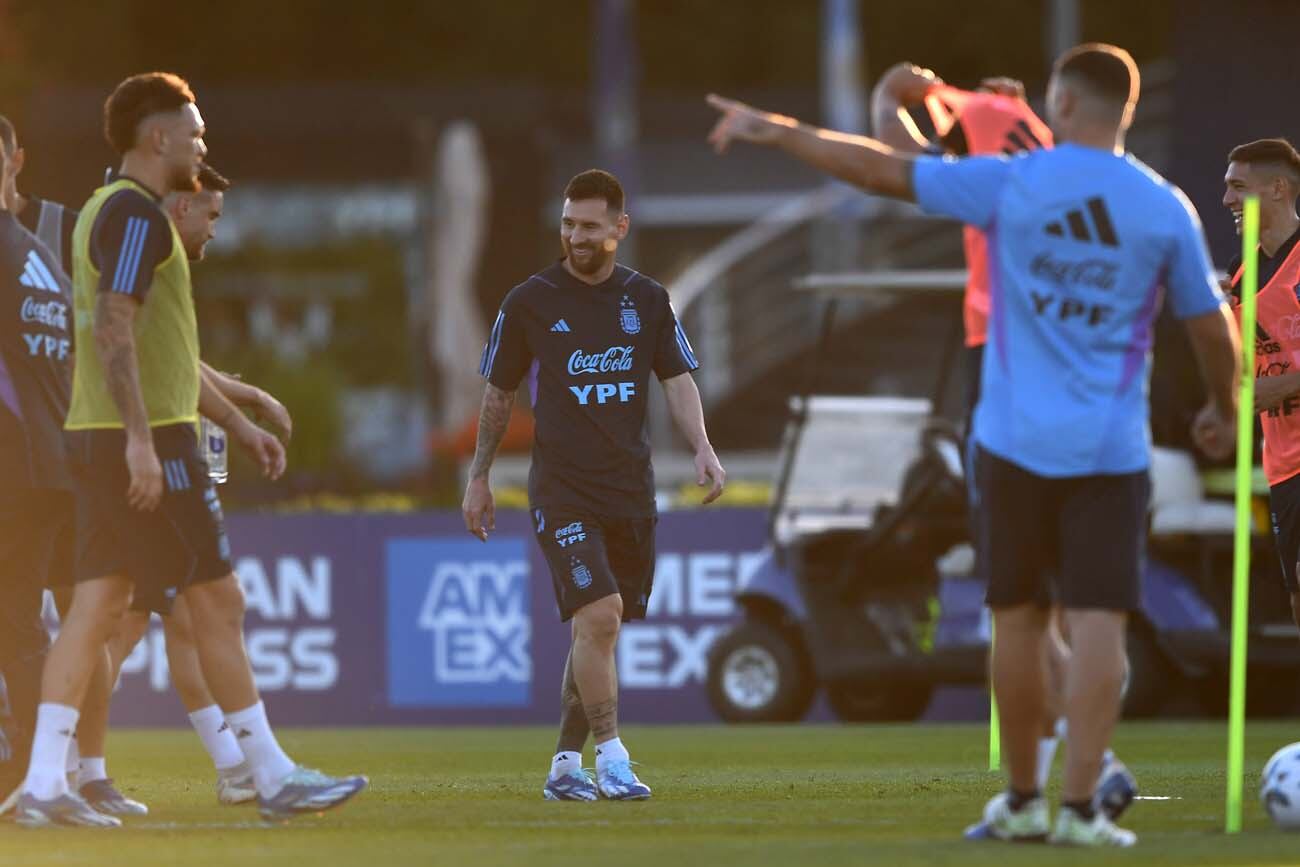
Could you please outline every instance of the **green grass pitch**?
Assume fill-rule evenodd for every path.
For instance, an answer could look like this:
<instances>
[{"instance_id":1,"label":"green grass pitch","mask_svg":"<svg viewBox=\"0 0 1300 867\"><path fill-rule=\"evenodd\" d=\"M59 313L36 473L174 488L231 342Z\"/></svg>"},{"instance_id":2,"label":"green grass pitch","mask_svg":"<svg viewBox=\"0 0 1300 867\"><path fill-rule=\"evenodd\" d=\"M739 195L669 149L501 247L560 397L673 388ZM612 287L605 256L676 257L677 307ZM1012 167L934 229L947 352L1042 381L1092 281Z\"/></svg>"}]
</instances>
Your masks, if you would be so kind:
<instances>
[{"instance_id":1,"label":"green grass pitch","mask_svg":"<svg viewBox=\"0 0 1300 867\"><path fill-rule=\"evenodd\" d=\"M1300 733L1285 721L1248 725L1245 833L1223 836L1225 724L1199 722L1122 725L1115 747L1138 776L1144 794L1176 799L1138 802L1124 821L1141 835L1137 850L1100 852L960 841L960 834L1001 782L986 770L986 730L979 725L726 727L718 726L626 727L624 736L656 798L644 803L546 803L539 794L554 738L549 728L293 730L281 735L293 756L331 772L368 772L373 786L355 802L331 814L279 826L262 826L254 809L217 806L212 774L195 736L183 731L122 731L111 734L109 762L122 790L151 804L152 814L113 831L70 829L31 831L0 824L0 865L183 865L506 865L597 864L684 867L721 864L766 865L1017 865L1123 863L1139 865L1291 865L1300 863L1300 837L1273 830L1256 799L1256 777L1268 755Z\"/></svg>"}]
</instances>

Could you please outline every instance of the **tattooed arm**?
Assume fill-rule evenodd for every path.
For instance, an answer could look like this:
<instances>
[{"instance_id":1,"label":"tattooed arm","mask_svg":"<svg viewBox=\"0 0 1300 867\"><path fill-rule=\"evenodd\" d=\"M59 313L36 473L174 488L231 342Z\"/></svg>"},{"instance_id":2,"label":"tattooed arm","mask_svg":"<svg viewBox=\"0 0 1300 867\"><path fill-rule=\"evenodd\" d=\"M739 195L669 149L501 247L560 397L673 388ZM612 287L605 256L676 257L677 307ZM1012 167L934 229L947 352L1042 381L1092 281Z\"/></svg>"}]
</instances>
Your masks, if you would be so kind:
<instances>
[{"instance_id":1,"label":"tattooed arm","mask_svg":"<svg viewBox=\"0 0 1300 867\"><path fill-rule=\"evenodd\" d=\"M155 450L140 381L132 326L140 303L128 295L101 291L97 299L93 332L97 351L109 391L123 421L126 435L126 459L130 475L127 499L132 508L150 512L158 505L163 493L163 472Z\"/></svg>"},{"instance_id":2,"label":"tattooed arm","mask_svg":"<svg viewBox=\"0 0 1300 867\"><path fill-rule=\"evenodd\" d=\"M488 532L495 529L494 503L488 479L490 469L507 428L515 399L515 393L503 390L489 383L485 390L478 427L476 450L469 472L469 478L462 508L467 530L482 541L487 542Z\"/></svg>"}]
</instances>

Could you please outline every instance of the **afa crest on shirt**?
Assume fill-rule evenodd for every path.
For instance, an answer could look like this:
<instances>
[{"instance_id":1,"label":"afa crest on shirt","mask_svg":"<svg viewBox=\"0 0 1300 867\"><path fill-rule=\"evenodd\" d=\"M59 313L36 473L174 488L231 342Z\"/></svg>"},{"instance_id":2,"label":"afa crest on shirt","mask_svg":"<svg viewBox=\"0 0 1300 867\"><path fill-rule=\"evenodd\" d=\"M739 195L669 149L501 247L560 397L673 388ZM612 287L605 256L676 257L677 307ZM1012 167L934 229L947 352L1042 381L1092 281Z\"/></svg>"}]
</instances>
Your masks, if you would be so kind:
<instances>
[{"instance_id":1,"label":"afa crest on shirt","mask_svg":"<svg viewBox=\"0 0 1300 867\"><path fill-rule=\"evenodd\" d=\"M638 313L634 304L628 295L624 295L620 304L620 324L624 332L630 335L636 335L641 329L641 322Z\"/></svg>"}]
</instances>

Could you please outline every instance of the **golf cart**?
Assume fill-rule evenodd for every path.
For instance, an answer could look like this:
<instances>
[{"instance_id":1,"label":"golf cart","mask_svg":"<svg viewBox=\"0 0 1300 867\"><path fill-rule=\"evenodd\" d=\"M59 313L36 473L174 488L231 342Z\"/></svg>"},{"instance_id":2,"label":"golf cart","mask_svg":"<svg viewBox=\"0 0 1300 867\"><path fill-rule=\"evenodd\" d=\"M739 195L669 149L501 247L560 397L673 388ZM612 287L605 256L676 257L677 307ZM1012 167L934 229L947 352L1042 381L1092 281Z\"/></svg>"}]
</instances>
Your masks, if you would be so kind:
<instances>
[{"instance_id":1,"label":"golf cart","mask_svg":"<svg viewBox=\"0 0 1300 867\"><path fill-rule=\"evenodd\" d=\"M822 688L835 714L849 721L905 721L921 716L939 686L985 684L990 624L969 538L961 438L956 427L933 413L930 399L805 395L793 398L771 518L767 559L736 596L742 617L711 647L707 681L710 703L721 718L735 723L801 720ZM1150 542L1139 611L1132 617L1128 640L1130 675L1124 712L1131 717L1169 710L1219 713L1226 707L1233 508L1230 502L1206 499L1199 469L1190 453L1155 449ZM1252 562L1248 705L1252 713L1285 713L1294 706L1300 674L1300 649L1266 521L1256 520Z\"/></svg>"}]
</instances>

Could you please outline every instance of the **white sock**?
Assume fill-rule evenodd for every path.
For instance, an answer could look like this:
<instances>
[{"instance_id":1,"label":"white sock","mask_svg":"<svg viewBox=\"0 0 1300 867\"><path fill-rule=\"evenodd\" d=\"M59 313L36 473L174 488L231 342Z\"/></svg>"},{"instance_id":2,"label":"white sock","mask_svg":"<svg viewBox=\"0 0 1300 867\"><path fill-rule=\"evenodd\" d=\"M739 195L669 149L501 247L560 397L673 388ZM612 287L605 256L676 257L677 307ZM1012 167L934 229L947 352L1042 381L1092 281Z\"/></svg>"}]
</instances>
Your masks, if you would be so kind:
<instances>
[{"instance_id":1,"label":"white sock","mask_svg":"<svg viewBox=\"0 0 1300 867\"><path fill-rule=\"evenodd\" d=\"M79 761L77 784L78 789L90 782L107 779L106 762L106 757L82 757Z\"/></svg>"},{"instance_id":2,"label":"white sock","mask_svg":"<svg viewBox=\"0 0 1300 867\"><path fill-rule=\"evenodd\" d=\"M54 703L41 703L39 707L29 769L23 790L41 800L50 800L69 793L66 766L68 747L76 728L79 712L76 708Z\"/></svg>"},{"instance_id":3,"label":"white sock","mask_svg":"<svg viewBox=\"0 0 1300 867\"><path fill-rule=\"evenodd\" d=\"M269 798L279 792L283 780L294 770L295 764L282 750L271 730L263 702L259 702L243 710L228 714L226 718L234 732L238 744L247 760L254 775L255 783L260 795Z\"/></svg>"},{"instance_id":4,"label":"white sock","mask_svg":"<svg viewBox=\"0 0 1300 867\"><path fill-rule=\"evenodd\" d=\"M616 737L596 745L596 763L599 770L607 764L616 761L625 761L630 758L629 753L620 738Z\"/></svg>"},{"instance_id":5,"label":"white sock","mask_svg":"<svg viewBox=\"0 0 1300 867\"><path fill-rule=\"evenodd\" d=\"M1036 781L1039 791L1045 791L1050 777L1054 758L1059 741L1057 737L1041 737L1038 742L1038 755L1036 771Z\"/></svg>"},{"instance_id":6,"label":"white sock","mask_svg":"<svg viewBox=\"0 0 1300 867\"><path fill-rule=\"evenodd\" d=\"M550 779L555 780L569 774L581 772L582 755L580 752L562 751L556 754L553 759L550 772Z\"/></svg>"},{"instance_id":7,"label":"white sock","mask_svg":"<svg viewBox=\"0 0 1300 867\"><path fill-rule=\"evenodd\" d=\"M244 756L233 730L218 705L214 704L188 714L192 725L219 772L234 768L244 763Z\"/></svg>"},{"instance_id":8,"label":"white sock","mask_svg":"<svg viewBox=\"0 0 1300 867\"><path fill-rule=\"evenodd\" d=\"M1057 737L1063 741L1068 741L1068 723L1066 717L1063 716L1058 718L1055 725L1055 732Z\"/></svg>"},{"instance_id":9,"label":"white sock","mask_svg":"<svg viewBox=\"0 0 1300 867\"><path fill-rule=\"evenodd\" d=\"M80 769L80 759L79 742L74 732L70 740L67 752L67 759L65 765L65 771L67 775L74 776L79 775Z\"/></svg>"}]
</instances>

